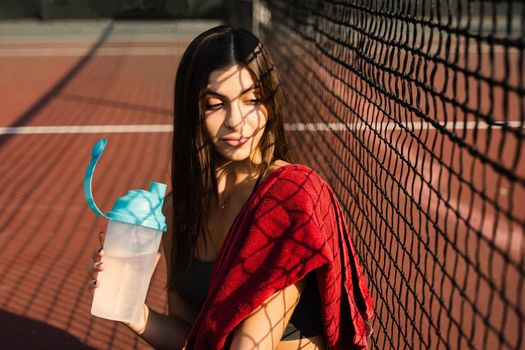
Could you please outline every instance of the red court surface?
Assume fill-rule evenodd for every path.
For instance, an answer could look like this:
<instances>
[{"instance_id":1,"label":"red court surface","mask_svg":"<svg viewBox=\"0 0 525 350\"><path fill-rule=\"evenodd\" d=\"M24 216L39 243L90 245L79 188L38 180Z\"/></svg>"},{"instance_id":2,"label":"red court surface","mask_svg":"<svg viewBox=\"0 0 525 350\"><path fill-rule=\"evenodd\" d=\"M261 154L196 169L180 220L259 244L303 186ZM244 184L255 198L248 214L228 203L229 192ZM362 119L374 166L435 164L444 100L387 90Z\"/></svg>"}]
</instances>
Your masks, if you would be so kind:
<instances>
[{"instance_id":1,"label":"red court surface","mask_svg":"<svg viewBox=\"0 0 525 350\"><path fill-rule=\"evenodd\" d=\"M106 222L88 209L83 193L83 176L91 155L91 148L100 138L108 138L108 145L95 172L93 191L98 206L107 214L116 198L133 189L148 189L151 181L169 183L169 153L171 138L170 132L106 133L57 133L50 130L50 134L5 134L0 136L0 209L0 349L36 349L146 349L151 348L123 325L90 316L91 297L86 288L88 277L86 271L92 251L98 246L97 233L106 227ZM0 127L171 124L172 88L175 72L181 53L191 38L214 23L157 24L117 23L108 28L109 22L37 24L36 23L0 23L0 73L1 103ZM166 313L165 268L162 258L152 280L147 302L152 308ZM78 34L81 27L88 29Z\"/></svg>"},{"instance_id":2,"label":"red court surface","mask_svg":"<svg viewBox=\"0 0 525 350\"><path fill-rule=\"evenodd\" d=\"M89 210L84 199L82 181L94 142L105 137L110 141L95 172L93 187L96 204L107 213L115 199L131 189L147 189L151 181L169 183L170 132L166 128L161 132L116 132L116 126L170 126L171 121L173 79L180 55L190 39L212 23L159 24L95 22L80 24L0 24L1 127L23 128L28 134L7 133L0 136L0 348L43 348L148 349L147 345L122 325L90 316L91 297L87 291L87 267L92 252L97 246L97 234L107 223ZM418 122L416 117L391 107L398 123L363 100L376 98L373 90L365 87L357 93L344 87L338 74L322 67L312 70L299 49L294 64L303 65L309 76L290 76L288 82L310 86L317 92L333 87L329 96L311 96L306 105L295 106L298 113L289 120L288 130L307 131L289 134L296 161L311 166L330 182L348 214L363 231L351 230L368 274L379 318L375 344L402 344L407 348L447 348L488 347L499 344L497 328L503 323L502 336L513 345L524 331L523 321L508 311L510 305L524 307L522 270L515 262L522 263L525 249L524 232L518 223L525 221L524 187L512 183L450 141L450 137ZM516 166L514 156L521 145L511 134L503 142L500 128L474 130L471 124L446 125L444 118L456 112L448 106L429 104L429 115L436 116L448 132L459 134L467 144L473 144L491 161L500 163L524 177L523 152ZM154 275L147 301L158 312L166 312L165 267L162 259ZM493 117L502 121L504 113L499 91L495 91ZM484 108L486 90L478 97L465 89L473 106ZM321 129L330 123L340 129L341 115L347 117L342 133ZM89 133L85 126L110 126L110 131ZM514 216L513 226L501 211L496 211L494 203ZM290 89L290 102L304 101L304 96L293 96L298 90ZM491 133L491 142L483 145L487 131ZM443 77L438 72L435 83L442 84ZM78 127L66 130L38 127ZM508 304L501 305L501 289ZM518 102L511 96L509 110ZM286 56L295 49L286 45Z\"/></svg>"}]
</instances>

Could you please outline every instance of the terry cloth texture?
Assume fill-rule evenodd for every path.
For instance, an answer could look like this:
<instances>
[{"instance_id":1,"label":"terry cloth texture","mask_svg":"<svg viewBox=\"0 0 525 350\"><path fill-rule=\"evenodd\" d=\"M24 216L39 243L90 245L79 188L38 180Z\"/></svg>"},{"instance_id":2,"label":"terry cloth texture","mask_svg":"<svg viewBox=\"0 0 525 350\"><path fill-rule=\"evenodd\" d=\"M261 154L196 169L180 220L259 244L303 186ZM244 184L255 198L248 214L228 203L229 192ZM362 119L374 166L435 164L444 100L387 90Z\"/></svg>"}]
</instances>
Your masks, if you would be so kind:
<instances>
[{"instance_id":1,"label":"terry cloth texture","mask_svg":"<svg viewBox=\"0 0 525 350\"><path fill-rule=\"evenodd\" d=\"M189 334L186 345L186 350L221 349L228 348L237 325L273 294L302 279L310 272L315 270L321 299L323 331L328 349L362 349L367 347L365 321L374 318L373 304L368 288L337 199L328 184L311 169L302 165L294 164L282 167L270 173L252 194L232 224L214 267L208 296Z\"/></svg>"}]
</instances>

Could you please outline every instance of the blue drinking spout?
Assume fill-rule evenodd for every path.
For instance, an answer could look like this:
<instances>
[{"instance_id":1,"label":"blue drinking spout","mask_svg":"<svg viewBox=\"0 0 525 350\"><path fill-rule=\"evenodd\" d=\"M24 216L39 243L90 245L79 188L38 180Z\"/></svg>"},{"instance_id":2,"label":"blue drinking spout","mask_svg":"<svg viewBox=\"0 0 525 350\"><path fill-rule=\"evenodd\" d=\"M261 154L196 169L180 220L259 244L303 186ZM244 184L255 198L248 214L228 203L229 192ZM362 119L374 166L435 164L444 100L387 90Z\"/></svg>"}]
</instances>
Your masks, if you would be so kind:
<instances>
[{"instance_id":1,"label":"blue drinking spout","mask_svg":"<svg viewBox=\"0 0 525 350\"><path fill-rule=\"evenodd\" d=\"M100 139L94 146L92 150L92 157L90 161L84 177L84 194L89 206L96 214L109 220L109 218L99 210L94 200L92 192L92 180L94 171L97 164L107 144L107 139Z\"/></svg>"}]
</instances>

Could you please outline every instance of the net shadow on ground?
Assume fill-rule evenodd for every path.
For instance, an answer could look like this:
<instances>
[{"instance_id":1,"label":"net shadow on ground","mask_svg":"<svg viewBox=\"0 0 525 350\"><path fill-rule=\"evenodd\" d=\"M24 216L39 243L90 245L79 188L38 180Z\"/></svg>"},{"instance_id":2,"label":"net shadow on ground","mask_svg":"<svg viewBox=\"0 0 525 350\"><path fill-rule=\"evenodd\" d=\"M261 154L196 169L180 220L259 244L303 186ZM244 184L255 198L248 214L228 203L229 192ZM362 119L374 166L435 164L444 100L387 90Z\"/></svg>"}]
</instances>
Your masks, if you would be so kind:
<instances>
[{"instance_id":1,"label":"net shadow on ground","mask_svg":"<svg viewBox=\"0 0 525 350\"><path fill-rule=\"evenodd\" d=\"M0 310L0 347L4 349L62 349L66 350L83 349L85 350L96 349L85 344L75 337L62 329L56 328L46 323L11 313L4 310Z\"/></svg>"}]
</instances>

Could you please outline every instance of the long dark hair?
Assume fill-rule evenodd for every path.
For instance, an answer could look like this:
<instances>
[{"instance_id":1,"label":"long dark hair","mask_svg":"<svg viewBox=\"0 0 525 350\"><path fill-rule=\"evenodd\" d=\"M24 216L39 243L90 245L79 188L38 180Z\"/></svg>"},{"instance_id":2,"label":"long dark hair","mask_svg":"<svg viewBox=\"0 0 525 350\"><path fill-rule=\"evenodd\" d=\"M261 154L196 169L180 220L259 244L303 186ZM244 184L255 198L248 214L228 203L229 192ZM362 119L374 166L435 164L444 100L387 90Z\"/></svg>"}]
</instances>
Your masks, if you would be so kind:
<instances>
[{"instance_id":1,"label":"long dark hair","mask_svg":"<svg viewBox=\"0 0 525 350\"><path fill-rule=\"evenodd\" d=\"M176 76L174 98L174 125L172 153L173 233L171 261L175 264L175 269L169 269L170 273L168 288L173 288L177 277L188 268L192 257L196 252L196 243L199 236L206 238L208 231L207 219L211 204L218 202L217 179L215 173L215 157L206 133L204 119L204 97L210 74L214 70L238 64L248 68L260 90L262 101L268 111L268 119L259 145L261 152L262 160L256 186L266 173L270 164L277 159L289 161L288 145L283 126L283 98L280 79L268 52L259 39L246 29L228 26L218 26L203 32L190 43L182 57Z\"/></svg>"}]
</instances>

